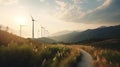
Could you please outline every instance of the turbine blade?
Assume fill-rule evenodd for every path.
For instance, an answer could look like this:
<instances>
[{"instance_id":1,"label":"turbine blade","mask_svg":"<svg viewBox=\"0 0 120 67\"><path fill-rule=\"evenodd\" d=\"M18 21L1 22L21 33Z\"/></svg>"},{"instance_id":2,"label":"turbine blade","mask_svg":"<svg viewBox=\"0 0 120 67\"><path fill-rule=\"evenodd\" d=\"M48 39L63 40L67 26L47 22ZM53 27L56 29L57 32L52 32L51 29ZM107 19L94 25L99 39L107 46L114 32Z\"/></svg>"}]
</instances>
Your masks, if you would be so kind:
<instances>
[{"instance_id":1,"label":"turbine blade","mask_svg":"<svg viewBox=\"0 0 120 67\"><path fill-rule=\"evenodd\" d=\"M34 20L33 16L31 14L31 17L32 21L35 21L37 20Z\"/></svg>"}]
</instances>

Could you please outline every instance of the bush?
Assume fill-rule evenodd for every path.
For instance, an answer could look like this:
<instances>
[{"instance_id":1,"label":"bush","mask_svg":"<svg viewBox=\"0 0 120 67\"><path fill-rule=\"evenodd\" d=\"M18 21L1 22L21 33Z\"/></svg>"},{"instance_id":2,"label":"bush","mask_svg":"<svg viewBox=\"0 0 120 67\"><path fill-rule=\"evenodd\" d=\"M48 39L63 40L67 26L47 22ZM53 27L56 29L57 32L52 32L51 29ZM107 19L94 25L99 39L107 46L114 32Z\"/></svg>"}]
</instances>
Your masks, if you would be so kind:
<instances>
[{"instance_id":1,"label":"bush","mask_svg":"<svg viewBox=\"0 0 120 67\"><path fill-rule=\"evenodd\" d=\"M28 46L18 46L20 47L16 46L18 47L10 46L12 47L0 47L0 67L33 67L32 63L35 56L34 57L34 53L32 49Z\"/></svg>"},{"instance_id":2,"label":"bush","mask_svg":"<svg viewBox=\"0 0 120 67\"><path fill-rule=\"evenodd\" d=\"M120 62L119 57L120 59L120 52L117 51L107 50L102 53L102 54L109 62L116 63Z\"/></svg>"}]
</instances>

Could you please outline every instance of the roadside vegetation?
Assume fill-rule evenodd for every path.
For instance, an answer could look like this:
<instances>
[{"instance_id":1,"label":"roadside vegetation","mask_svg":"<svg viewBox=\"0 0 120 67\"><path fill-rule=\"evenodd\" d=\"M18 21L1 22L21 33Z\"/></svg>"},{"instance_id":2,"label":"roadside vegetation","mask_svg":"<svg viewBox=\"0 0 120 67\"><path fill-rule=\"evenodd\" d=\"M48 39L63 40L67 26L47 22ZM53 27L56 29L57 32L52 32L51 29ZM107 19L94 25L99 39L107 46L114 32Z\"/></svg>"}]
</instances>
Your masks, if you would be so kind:
<instances>
[{"instance_id":1,"label":"roadside vegetation","mask_svg":"<svg viewBox=\"0 0 120 67\"><path fill-rule=\"evenodd\" d=\"M76 50L71 50L73 49L63 46L65 45L61 46L57 45L58 46L54 45L50 46L49 44L49 46L42 44L44 45L36 46L24 45L10 44L10 45L6 47L7 46L0 46L0 67L74 67L78 61L77 60L78 57L80 57L80 51Z\"/></svg>"},{"instance_id":2,"label":"roadside vegetation","mask_svg":"<svg viewBox=\"0 0 120 67\"><path fill-rule=\"evenodd\" d=\"M106 49L108 48L104 49L106 48L102 49L104 48L100 48L92 46L80 46L80 48L86 51L93 57L93 61L94 67L120 67L120 51L115 50L111 49Z\"/></svg>"},{"instance_id":3,"label":"roadside vegetation","mask_svg":"<svg viewBox=\"0 0 120 67\"><path fill-rule=\"evenodd\" d=\"M79 58L81 54L80 55L80 50L77 50L73 48L71 48L61 44L54 45L50 44L46 44L34 42L33 41L29 39L25 39L7 32L5 31L0 31L0 67L75 67L77 65L78 59Z\"/></svg>"}]
</instances>

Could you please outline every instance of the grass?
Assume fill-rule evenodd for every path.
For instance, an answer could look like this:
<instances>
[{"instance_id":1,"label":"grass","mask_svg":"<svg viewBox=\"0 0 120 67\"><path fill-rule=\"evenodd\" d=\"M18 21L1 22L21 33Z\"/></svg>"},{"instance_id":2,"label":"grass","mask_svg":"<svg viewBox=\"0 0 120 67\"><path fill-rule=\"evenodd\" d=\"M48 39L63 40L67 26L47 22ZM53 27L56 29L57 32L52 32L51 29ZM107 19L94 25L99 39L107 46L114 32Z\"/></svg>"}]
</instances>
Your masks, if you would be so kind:
<instances>
[{"instance_id":1,"label":"grass","mask_svg":"<svg viewBox=\"0 0 120 67\"><path fill-rule=\"evenodd\" d=\"M107 62L118 63L120 62L120 52L111 50L104 50L102 53L102 54L106 59L107 60L109 61Z\"/></svg>"},{"instance_id":2,"label":"grass","mask_svg":"<svg viewBox=\"0 0 120 67\"><path fill-rule=\"evenodd\" d=\"M81 49L83 49L89 53L93 58L93 62L95 67L119 67L120 65L120 58L119 60L120 56L120 52L116 50L111 49L107 49L103 48L104 49L100 48L91 46L82 46Z\"/></svg>"},{"instance_id":3,"label":"grass","mask_svg":"<svg viewBox=\"0 0 120 67\"><path fill-rule=\"evenodd\" d=\"M74 51L70 48L63 45L62 46L56 45L58 46L54 45L43 45L43 44L38 46L28 45L19 45L15 43L13 44L14 43L10 44L8 45L10 46L0 46L0 67L57 67L55 66L60 67L74 67L75 64L77 60L76 58L80 56L80 53L78 52L72 52Z\"/></svg>"},{"instance_id":4,"label":"grass","mask_svg":"<svg viewBox=\"0 0 120 67\"><path fill-rule=\"evenodd\" d=\"M75 66L77 61L78 61L77 59L80 55L80 50L78 50L68 47L64 45L59 44L55 45L49 44L38 43L33 41L30 39L28 39L22 38L11 33L9 33L6 31L0 30L0 67L73 67Z\"/></svg>"},{"instance_id":5,"label":"grass","mask_svg":"<svg viewBox=\"0 0 120 67\"><path fill-rule=\"evenodd\" d=\"M120 67L120 57L119 44L119 40L112 40L112 42L111 44L111 40L107 41L98 42L90 44L88 44L93 46L77 45L67 45L57 44L51 45L53 44L45 44L41 43L39 44L30 40L31 39L25 39L7 32L5 31L1 31L0 29L0 67L76 67L77 64L79 60L81 55L80 50L81 49L82 49L88 52L93 58L94 67ZM116 45L113 47L111 46Z\"/></svg>"},{"instance_id":6,"label":"grass","mask_svg":"<svg viewBox=\"0 0 120 67\"><path fill-rule=\"evenodd\" d=\"M107 39L109 40L105 40L96 42L90 43L91 46L93 46L104 49L109 49L116 50L120 51L120 39Z\"/></svg>"},{"instance_id":7,"label":"grass","mask_svg":"<svg viewBox=\"0 0 120 67\"><path fill-rule=\"evenodd\" d=\"M0 49L0 66L3 67L31 67L34 66L30 63L32 63L34 58L35 58L34 52L32 51L31 47L25 45L23 46L11 46L7 47L1 46Z\"/></svg>"}]
</instances>

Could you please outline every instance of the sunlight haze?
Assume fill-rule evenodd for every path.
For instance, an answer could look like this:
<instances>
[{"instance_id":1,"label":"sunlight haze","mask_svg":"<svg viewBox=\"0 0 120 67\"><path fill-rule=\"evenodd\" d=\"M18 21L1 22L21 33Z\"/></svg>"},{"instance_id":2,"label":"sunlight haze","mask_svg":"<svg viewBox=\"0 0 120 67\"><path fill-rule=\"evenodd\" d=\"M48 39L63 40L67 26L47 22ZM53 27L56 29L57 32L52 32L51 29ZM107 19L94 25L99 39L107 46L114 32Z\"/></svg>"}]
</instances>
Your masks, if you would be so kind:
<instances>
[{"instance_id":1,"label":"sunlight haze","mask_svg":"<svg viewBox=\"0 0 120 67\"><path fill-rule=\"evenodd\" d=\"M118 2L120 1L118 0L0 0L0 25L7 26L14 30L13 33L19 35L19 25L24 25L22 28L22 37L30 37L32 36L31 31L32 33L32 22L31 15L35 20L35 36L36 38L42 36L40 35L41 27L41 26L45 27L45 29L49 31L50 34L56 33L57 32L66 30L73 31L77 30L82 31L88 29L93 29L102 26L109 26L116 25L120 24L120 15L119 11L120 11ZM111 13L112 11L112 15ZM115 7L117 8L114 8Z\"/></svg>"}]
</instances>

